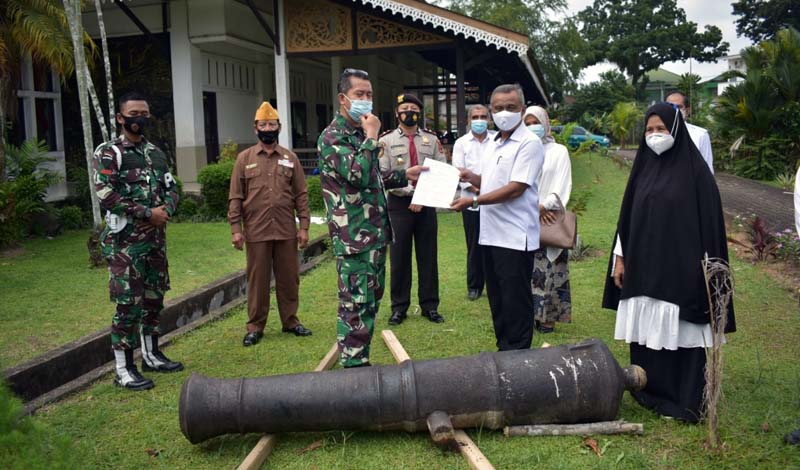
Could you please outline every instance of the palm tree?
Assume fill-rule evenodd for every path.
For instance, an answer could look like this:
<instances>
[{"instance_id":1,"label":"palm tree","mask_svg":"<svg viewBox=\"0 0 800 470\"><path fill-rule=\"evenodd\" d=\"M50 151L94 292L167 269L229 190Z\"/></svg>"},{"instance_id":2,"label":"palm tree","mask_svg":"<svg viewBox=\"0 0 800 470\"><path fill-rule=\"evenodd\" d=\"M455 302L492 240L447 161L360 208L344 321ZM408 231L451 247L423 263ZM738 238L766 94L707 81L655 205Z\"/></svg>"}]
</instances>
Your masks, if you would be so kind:
<instances>
[{"instance_id":1,"label":"palm tree","mask_svg":"<svg viewBox=\"0 0 800 470\"><path fill-rule=\"evenodd\" d=\"M75 72L70 34L63 8L60 3L52 0L0 0L0 180L4 179L5 145L5 134L7 117L13 116L17 108L15 90L19 84L22 61L29 55L34 61L49 65L60 77L66 77ZM87 35L85 39L92 44Z\"/></svg>"},{"instance_id":2,"label":"palm tree","mask_svg":"<svg viewBox=\"0 0 800 470\"><path fill-rule=\"evenodd\" d=\"M732 156L735 161L737 173L743 176L760 179L768 179L794 169L800 156L800 60L800 34L796 29L788 28L778 32L774 39L764 41L757 45L746 49L742 54L747 68L746 74L730 73L746 79L739 84L728 87L720 97L715 112L721 135L729 141L734 141Z\"/></svg>"},{"instance_id":3,"label":"palm tree","mask_svg":"<svg viewBox=\"0 0 800 470\"><path fill-rule=\"evenodd\" d=\"M643 116L642 111L632 102L620 102L615 105L612 111L608 116L608 126L611 132L618 141L621 149L625 147L626 138L630 135L636 124Z\"/></svg>"}]
</instances>

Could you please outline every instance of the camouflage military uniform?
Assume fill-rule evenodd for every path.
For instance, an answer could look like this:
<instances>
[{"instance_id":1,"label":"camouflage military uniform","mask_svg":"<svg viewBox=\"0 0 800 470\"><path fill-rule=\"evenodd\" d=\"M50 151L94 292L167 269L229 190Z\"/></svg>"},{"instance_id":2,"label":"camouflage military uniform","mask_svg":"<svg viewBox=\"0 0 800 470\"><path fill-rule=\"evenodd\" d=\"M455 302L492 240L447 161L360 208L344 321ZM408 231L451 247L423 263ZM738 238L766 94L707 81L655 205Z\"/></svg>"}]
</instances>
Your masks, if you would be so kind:
<instances>
[{"instance_id":1,"label":"camouflage military uniform","mask_svg":"<svg viewBox=\"0 0 800 470\"><path fill-rule=\"evenodd\" d=\"M327 211L327 220L334 254L337 258L337 269L339 276L339 300L337 330L341 364L346 367L355 366L368 362L370 345L375 319L384 290L385 274L386 246L393 238L387 207L385 188L403 187L408 184L404 170L381 173L379 163L380 145L376 139L366 138L361 128L355 127L340 113L318 138L322 189Z\"/></svg>"},{"instance_id":2,"label":"camouflage military uniform","mask_svg":"<svg viewBox=\"0 0 800 470\"><path fill-rule=\"evenodd\" d=\"M95 153L94 162L95 188L102 208L112 215L126 217L127 223L115 234L108 225L101 235L103 253L109 264L109 287L111 301L117 304L116 312L113 318L111 339L113 349L132 349L136 347L139 323L143 335L158 336L158 316L163 307L164 294L169 288L169 280L166 250L166 227L157 228L149 224L146 219L147 209L163 205L170 216L175 212L178 201L177 186L169 170L166 157L162 151L144 139L137 144L121 137L113 141L102 144Z\"/></svg>"}]
</instances>

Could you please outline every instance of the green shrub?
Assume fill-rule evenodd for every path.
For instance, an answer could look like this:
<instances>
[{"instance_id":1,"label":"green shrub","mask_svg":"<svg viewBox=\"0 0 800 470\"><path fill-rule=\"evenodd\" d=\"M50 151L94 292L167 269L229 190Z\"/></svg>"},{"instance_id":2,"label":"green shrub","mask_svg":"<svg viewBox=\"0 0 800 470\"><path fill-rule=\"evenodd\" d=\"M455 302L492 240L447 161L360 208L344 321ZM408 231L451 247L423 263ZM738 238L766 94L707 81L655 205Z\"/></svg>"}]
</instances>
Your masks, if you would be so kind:
<instances>
[{"instance_id":1,"label":"green shrub","mask_svg":"<svg viewBox=\"0 0 800 470\"><path fill-rule=\"evenodd\" d=\"M553 133L554 140L559 144L569 147L569 139L572 134L574 129L578 124L575 122L570 122L565 124L560 133Z\"/></svg>"},{"instance_id":2,"label":"green shrub","mask_svg":"<svg viewBox=\"0 0 800 470\"><path fill-rule=\"evenodd\" d=\"M310 212L325 212L325 207L322 192L320 177L316 175L306 177Z\"/></svg>"},{"instance_id":3,"label":"green shrub","mask_svg":"<svg viewBox=\"0 0 800 470\"><path fill-rule=\"evenodd\" d=\"M190 219L198 214L199 206L198 202L193 198L182 198L179 202L178 208L176 214L182 218Z\"/></svg>"},{"instance_id":4,"label":"green shrub","mask_svg":"<svg viewBox=\"0 0 800 470\"><path fill-rule=\"evenodd\" d=\"M230 179L235 161L231 160L226 160L219 163L208 165L201 169L198 175L198 181L202 186L201 193L204 200L204 205L202 209L202 213L207 216L216 217L225 217L228 209L228 198L230 186Z\"/></svg>"},{"instance_id":5,"label":"green shrub","mask_svg":"<svg viewBox=\"0 0 800 470\"><path fill-rule=\"evenodd\" d=\"M47 188L51 185L59 181L60 177L54 172L40 168L40 164L54 160L46 156L48 150L44 141L27 140L19 147L10 144L6 144L6 171L7 181L0 182L0 246L12 245L28 234L31 223L35 215L45 212L46 206L44 200Z\"/></svg>"},{"instance_id":6,"label":"green shrub","mask_svg":"<svg viewBox=\"0 0 800 470\"><path fill-rule=\"evenodd\" d=\"M220 155L218 157L218 162L235 161L238 154L238 144L229 138L225 143L220 151Z\"/></svg>"},{"instance_id":7,"label":"green shrub","mask_svg":"<svg viewBox=\"0 0 800 470\"><path fill-rule=\"evenodd\" d=\"M84 213L79 206L65 206L59 210L59 217L64 229L69 230L80 229L86 227L86 219Z\"/></svg>"},{"instance_id":8,"label":"green shrub","mask_svg":"<svg viewBox=\"0 0 800 470\"><path fill-rule=\"evenodd\" d=\"M85 165L68 164L66 170L67 181L71 189L71 196L66 199L70 205L76 205L87 211L92 211L90 190L94 189L90 185L87 169Z\"/></svg>"},{"instance_id":9,"label":"green shrub","mask_svg":"<svg viewBox=\"0 0 800 470\"><path fill-rule=\"evenodd\" d=\"M3 468L12 469L57 468L70 469L81 468L78 455L71 447L68 438L59 435L49 428L43 426L32 418L25 416L19 399L13 395L3 382L0 382L0 460Z\"/></svg>"}]
</instances>

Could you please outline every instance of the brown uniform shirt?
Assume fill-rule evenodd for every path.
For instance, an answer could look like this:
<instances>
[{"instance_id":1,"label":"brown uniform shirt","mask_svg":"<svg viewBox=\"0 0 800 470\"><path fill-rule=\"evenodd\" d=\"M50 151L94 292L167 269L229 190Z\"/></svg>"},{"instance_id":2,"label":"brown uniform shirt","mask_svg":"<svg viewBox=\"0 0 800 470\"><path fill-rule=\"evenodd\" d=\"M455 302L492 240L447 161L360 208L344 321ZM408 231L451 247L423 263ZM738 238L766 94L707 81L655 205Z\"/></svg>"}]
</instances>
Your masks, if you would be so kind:
<instances>
[{"instance_id":1,"label":"brown uniform shirt","mask_svg":"<svg viewBox=\"0 0 800 470\"><path fill-rule=\"evenodd\" d=\"M303 169L299 160L294 153L278 145L270 155L260 142L238 154L230 182L228 219L231 225L231 231L235 234L243 231L247 242L257 242L292 239L296 237L295 212L300 222L300 229L308 229L310 221L307 189Z\"/></svg>"}]
</instances>

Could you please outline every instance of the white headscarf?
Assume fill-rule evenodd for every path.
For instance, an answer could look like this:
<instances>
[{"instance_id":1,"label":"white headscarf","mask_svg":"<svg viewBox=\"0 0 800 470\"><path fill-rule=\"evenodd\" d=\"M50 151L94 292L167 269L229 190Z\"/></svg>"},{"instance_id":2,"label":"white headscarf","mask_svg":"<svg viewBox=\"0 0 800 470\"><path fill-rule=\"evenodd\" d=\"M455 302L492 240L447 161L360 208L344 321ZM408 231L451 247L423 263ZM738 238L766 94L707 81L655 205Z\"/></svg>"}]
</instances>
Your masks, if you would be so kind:
<instances>
[{"instance_id":1,"label":"white headscarf","mask_svg":"<svg viewBox=\"0 0 800 470\"><path fill-rule=\"evenodd\" d=\"M556 141L551 134L551 128L549 116L546 110L539 106L529 106L526 110L523 117L523 121L528 115L532 115L543 125L545 132L542 142L545 144Z\"/></svg>"}]
</instances>

